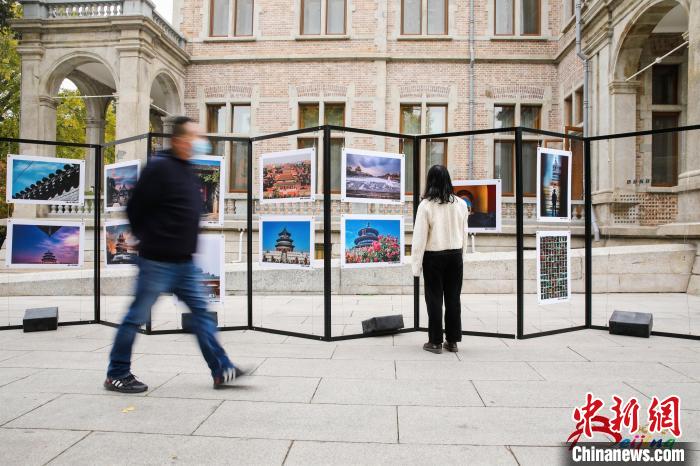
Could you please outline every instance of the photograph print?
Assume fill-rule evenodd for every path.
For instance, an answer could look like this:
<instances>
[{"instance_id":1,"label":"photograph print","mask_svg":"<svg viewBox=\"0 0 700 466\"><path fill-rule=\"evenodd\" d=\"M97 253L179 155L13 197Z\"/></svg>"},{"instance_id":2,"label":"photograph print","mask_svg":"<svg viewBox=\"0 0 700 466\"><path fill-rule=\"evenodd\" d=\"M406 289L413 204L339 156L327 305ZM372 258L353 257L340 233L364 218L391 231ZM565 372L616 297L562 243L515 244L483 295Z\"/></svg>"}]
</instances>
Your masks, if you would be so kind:
<instances>
[{"instance_id":1,"label":"photograph print","mask_svg":"<svg viewBox=\"0 0 700 466\"><path fill-rule=\"evenodd\" d=\"M289 215L285 216L271 215L261 215L259 229L260 233L259 250L259 259L261 267L268 268L290 268L307 269L311 268L315 248L314 243L314 219L310 216L303 216Z\"/></svg>"},{"instance_id":2,"label":"photograph print","mask_svg":"<svg viewBox=\"0 0 700 466\"><path fill-rule=\"evenodd\" d=\"M310 148L281 152L264 154L260 157L259 168L260 178L259 183L260 189L259 198L261 203L300 202L309 202L313 200L315 181L315 148Z\"/></svg>"},{"instance_id":3,"label":"photograph print","mask_svg":"<svg viewBox=\"0 0 700 466\"><path fill-rule=\"evenodd\" d=\"M224 204L223 191L224 169L223 158L218 156L195 156L190 159L194 171L198 178L200 185L200 191L202 202L201 224L204 226L223 226L224 222Z\"/></svg>"},{"instance_id":4,"label":"photograph print","mask_svg":"<svg viewBox=\"0 0 700 466\"><path fill-rule=\"evenodd\" d=\"M561 150L538 147L537 154L537 221L544 222L569 222L571 217L571 152Z\"/></svg>"},{"instance_id":5,"label":"photograph print","mask_svg":"<svg viewBox=\"0 0 700 466\"><path fill-rule=\"evenodd\" d=\"M485 179L483 180L453 181L453 186L454 194L465 202L469 208L468 228L470 232L501 232L501 179Z\"/></svg>"},{"instance_id":6,"label":"photograph print","mask_svg":"<svg viewBox=\"0 0 700 466\"><path fill-rule=\"evenodd\" d=\"M11 268L34 268L47 269L80 267L83 263L84 224L80 222L31 220L27 219L7 219L7 238L6 265Z\"/></svg>"},{"instance_id":7,"label":"photograph print","mask_svg":"<svg viewBox=\"0 0 700 466\"><path fill-rule=\"evenodd\" d=\"M569 301L571 292L570 273L570 231L537 231L536 236L536 254L537 262L536 266L538 298L538 304L549 304L565 302Z\"/></svg>"},{"instance_id":8,"label":"photograph print","mask_svg":"<svg viewBox=\"0 0 700 466\"><path fill-rule=\"evenodd\" d=\"M7 154L7 176L6 199L8 203L27 204L81 205L84 201L85 165L84 160L49 157L30 156Z\"/></svg>"},{"instance_id":9,"label":"photograph print","mask_svg":"<svg viewBox=\"0 0 700 466\"><path fill-rule=\"evenodd\" d=\"M105 222L104 235L105 261L106 268L118 268L129 267L137 265L138 255L138 240L132 232L129 222L126 220L113 220Z\"/></svg>"},{"instance_id":10,"label":"photograph print","mask_svg":"<svg viewBox=\"0 0 700 466\"><path fill-rule=\"evenodd\" d=\"M341 200L347 202L390 204L403 204L404 200L405 167L404 154L399 154L344 148L342 153L341 164Z\"/></svg>"},{"instance_id":11,"label":"photograph print","mask_svg":"<svg viewBox=\"0 0 700 466\"><path fill-rule=\"evenodd\" d=\"M399 266L403 263L404 255L404 234L403 215L380 215L346 214L341 217L341 267L350 268L384 266Z\"/></svg>"},{"instance_id":12,"label":"photograph print","mask_svg":"<svg viewBox=\"0 0 700 466\"><path fill-rule=\"evenodd\" d=\"M194 265L201 271L201 282L205 290L205 294L210 302L223 302L223 296L225 296L225 271L224 267L225 245L225 239L223 234L200 234L198 238L197 251L193 256Z\"/></svg>"},{"instance_id":13,"label":"photograph print","mask_svg":"<svg viewBox=\"0 0 700 466\"><path fill-rule=\"evenodd\" d=\"M124 211L132 194L139 175L140 165L140 160L133 160L107 165L104 166L105 178L104 191L105 201L105 211L109 212L114 211Z\"/></svg>"}]
</instances>

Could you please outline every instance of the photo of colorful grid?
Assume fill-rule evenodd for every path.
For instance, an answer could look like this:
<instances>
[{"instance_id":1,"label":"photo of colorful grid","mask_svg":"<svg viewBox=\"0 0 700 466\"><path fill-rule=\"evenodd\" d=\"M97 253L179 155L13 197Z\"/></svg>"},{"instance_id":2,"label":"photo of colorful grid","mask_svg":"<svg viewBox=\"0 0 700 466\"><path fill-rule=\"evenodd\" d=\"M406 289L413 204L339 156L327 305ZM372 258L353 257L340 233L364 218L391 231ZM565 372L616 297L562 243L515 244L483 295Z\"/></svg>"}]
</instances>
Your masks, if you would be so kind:
<instances>
[{"instance_id":1,"label":"photo of colorful grid","mask_svg":"<svg viewBox=\"0 0 700 466\"><path fill-rule=\"evenodd\" d=\"M569 301L570 297L570 232L537 232L537 264L538 304L546 304Z\"/></svg>"}]
</instances>

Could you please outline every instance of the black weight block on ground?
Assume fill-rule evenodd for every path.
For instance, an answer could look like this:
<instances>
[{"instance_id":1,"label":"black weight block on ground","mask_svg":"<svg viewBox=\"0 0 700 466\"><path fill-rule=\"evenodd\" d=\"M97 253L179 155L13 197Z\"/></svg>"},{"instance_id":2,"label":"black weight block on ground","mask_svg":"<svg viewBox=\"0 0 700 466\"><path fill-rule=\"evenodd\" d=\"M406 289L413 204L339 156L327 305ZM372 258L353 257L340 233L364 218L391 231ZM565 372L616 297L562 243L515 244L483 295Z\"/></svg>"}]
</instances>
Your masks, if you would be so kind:
<instances>
[{"instance_id":1,"label":"black weight block on ground","mask_svg":"<svg viewBox=\"0 0 700 466\"><path fill-rule=\"evenodd\" d=\"M192 323L193 315L190 311L182 314L181 323L183 330L190 332L192 328ZM212 317L216 325L218 325L218 319L217 312L209 311L206 313Z\"/></svg>"},{"instance_id":2,"label":"black weight block on ground","mask_svg":"<svg viewBox=\"0 0 700 466\"><path fill-rule=\"evenodd\" d=\"M632 336L649 338L653 327L653 317L651 313L632 312L615 310L609 320L609 333L611 334Z\"/></svg>"},{"instance_id":3,"label":"black weight block on ground","mask_svg":"<svg viewBox=\"0 0 700 466\"><path fill-rule=\"evenodd\" d=\"M391 315L389 316L374 317L364 321L362 321L363 334L380 333L385 333L398 331L400 329L404 328L403 315Z\"/></svg>"},{"instance_id":4,"label":"black weight block on ground","mask_svg":"<svg viewBox=\"0 0 700 466\"><path fill-rule=\"evenodd\" d=\"M48 307L46 308L35 308L26 310L23 320L23 331L26 332L57 330L58 322L58 307Z\"/></svg>"}]
</instances>

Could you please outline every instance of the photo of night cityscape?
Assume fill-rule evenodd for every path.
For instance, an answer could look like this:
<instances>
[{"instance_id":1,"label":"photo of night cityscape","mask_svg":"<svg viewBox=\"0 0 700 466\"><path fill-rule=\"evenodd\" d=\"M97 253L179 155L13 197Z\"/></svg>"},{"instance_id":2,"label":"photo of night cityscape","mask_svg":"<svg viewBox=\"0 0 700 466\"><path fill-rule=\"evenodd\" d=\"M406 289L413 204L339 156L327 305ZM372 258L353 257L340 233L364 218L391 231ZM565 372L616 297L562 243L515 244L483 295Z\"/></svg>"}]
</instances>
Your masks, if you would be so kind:
<instances>
[{"instance_id":1,"label":"photo of night cityscape","mask_svg":"<svg viewBox=\"0 0 700 466\"><path fill-rule=\"evenodd\" d=\"M276 200L295 201L311 200L313 190L314 166L315 153L314 148L267 154L262 155L260 162L261 170L261 193L260 198L262 202L272 202Z\"/></svg>"},{"instance_id":2,"label":"photo of night cityscape","mask_svg":"<svg viewBox=\"0 0 700 466\"><path fill-rule=\"evenodd\" d=\"M82 226L76 222L70 222L62 224L51 222L12 221L8 223L7 265L15 267L48 267L57 266L61 267L82 265L82 256L81 252L83 231Z\"/></svg>"},{"instance_id":3,"label":"photo of night cityscape","mask_svg":"<svg viewBox=\"0 0 700 466\"><path fill-rule=\"evenodd\" d=\"M114 211L125 210L134 188L138 179L140 162L138 161L130 161L117 164L105 165L105 209L108 211Z\"/></svg>"},{"instance_id":4,"label":"photo of night cityscape","mask_svg":"<svg viewBox=\"0 0 700 466\"><path fill-rule=\"evenodd\" d=\"M105 226L105 252L106 266L126 266L135 265L138 258L138 240L132 233L130 224L126 221L117 221L113 222L108 222Z\"/></svg>"}]
</instances>

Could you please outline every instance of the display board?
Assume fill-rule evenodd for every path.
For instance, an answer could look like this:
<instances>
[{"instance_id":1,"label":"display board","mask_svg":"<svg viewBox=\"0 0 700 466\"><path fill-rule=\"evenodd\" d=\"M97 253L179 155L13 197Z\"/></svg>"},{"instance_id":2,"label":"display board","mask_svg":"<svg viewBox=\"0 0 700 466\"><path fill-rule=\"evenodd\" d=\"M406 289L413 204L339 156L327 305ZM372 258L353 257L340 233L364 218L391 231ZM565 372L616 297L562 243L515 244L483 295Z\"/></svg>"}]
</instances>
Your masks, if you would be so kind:
<instances>
[{"instance_id":1,"label":"display board","mask_svg":"<svg viewBox=\"0 0 700 466\"><path fill-rule=\"evenodd\" d=\"M48 269L81 267L83 262L84 222L38 220L32 219L7 219L6 266L13 268L35 268Z\"/></svg>"},{"instance_id":2,"label":"display board","mask_svg":"<svg viewBox=\"0 0 700 466\"><path fill-rule=\"evenodd\" d=\"M501 179L485 179L483 180L473 180L457 181L453 182L453 190L454 194L466 202L470 210L470 214L468 220L468 226L469 232L482 232L501 233Z\"/></svg>"},{"instance_id":3,"label":"display board","mask_svg":"<svg viewBox=\"0 0 700 466\"><path fill-rule=\"evenodd\" d=\"M7 173L6 202L21 204L82 205L84 201L85 167L84 160L8 154L7 159Z\"/></svg>"},{"instance_id":4,"label":"display board","mask_svg":"<svg viewBox=\"0 0 700 466\"><path fill-rule=\"evenodd\" d=\"M570 265L570 231L537 231L536 236L537 278L538 304L548 304L566 302L570 300L571 290Z\"/></svg>"}]
</instances>

